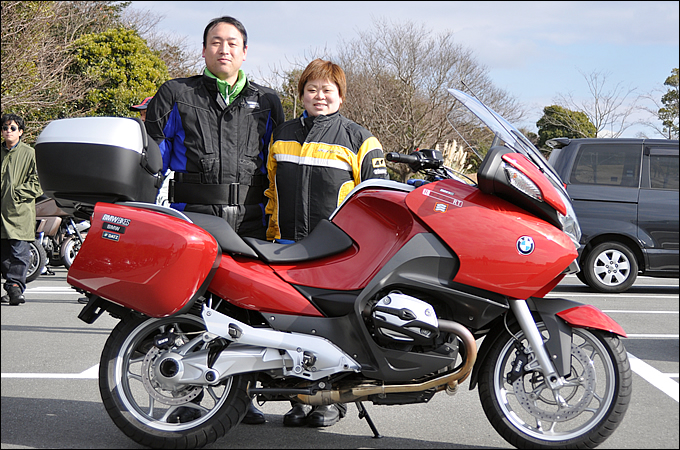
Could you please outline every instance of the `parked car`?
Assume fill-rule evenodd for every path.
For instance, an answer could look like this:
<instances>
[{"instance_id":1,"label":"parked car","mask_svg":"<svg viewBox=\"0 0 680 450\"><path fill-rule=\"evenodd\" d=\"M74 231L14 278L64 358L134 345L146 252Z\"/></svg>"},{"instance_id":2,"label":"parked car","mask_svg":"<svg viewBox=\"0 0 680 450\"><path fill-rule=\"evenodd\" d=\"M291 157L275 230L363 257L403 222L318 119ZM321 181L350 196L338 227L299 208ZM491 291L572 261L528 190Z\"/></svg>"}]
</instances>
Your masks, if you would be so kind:
<instances>
[{"instance_id":1,"label":"parked car","mask_svg":"<svg viewBox=\"0 0 680 450\"><path fill-rule=\"evenodd\" d=\"M624 292L634 283L638 275L657 277L679 277L679 159L678 140L642 139L580 139L558 138L547 141L553 149L548 161L557 171L566 185L582 230L581 247L579 251L580 280L599 292Z\"/></svg>"}]
</instances>

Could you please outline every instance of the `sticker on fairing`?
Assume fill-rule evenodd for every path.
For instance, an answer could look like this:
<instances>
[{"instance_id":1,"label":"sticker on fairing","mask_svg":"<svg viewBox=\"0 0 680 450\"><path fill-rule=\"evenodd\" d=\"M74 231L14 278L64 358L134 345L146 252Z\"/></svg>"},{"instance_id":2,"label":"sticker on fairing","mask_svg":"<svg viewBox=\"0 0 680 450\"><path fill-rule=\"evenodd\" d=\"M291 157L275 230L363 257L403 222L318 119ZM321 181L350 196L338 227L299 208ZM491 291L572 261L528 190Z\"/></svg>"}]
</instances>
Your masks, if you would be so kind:
<instances>
[{"instance_id":1,"label":"sticker on fairing","mask_svg":"<svg viewBox=\"0 0 680 450\"><path fill-rule=\"evenodd\" d=\"M120 238L120 235L115 233L107 232L109 231L105 231L102 233L102 237L113 241L118 242Z\"/></svg>"},{"instance_id":2,"label":"sticker on fairing","mask_svg":"<svg viewBox=\"0 0 680 450\"><path fill-rule=\"evenodd\" d=\"M464 201L454 198L452 192L443 190L437 191L433 191L427 188L422 190L422 194L431 198L438 202L446 203L458 207L462 207ZM444 212L437 210L438 203L435 207L435 211Z\"/></svg>"},{"instance_id":3,"label":"sticker on fairing","mask_svg":"<svg viewBox=\"0 0 680 450\"><path fill-rule=\"evenodd\" d=\"M101 229L111 231L117 233L124 234L126 229L124 226L118 225L112 223L106 222L104 222Z\"/></svg>"},{"instance_id":4,"label":"sticker on fairing","mask_svg":"<svg viewBox=\"0 0 680 450\"><path fill-rule=\"evenodd\" d=\"M120 217L109 214L104 214L102 218L102 222L107 222L119 225L126 227L130 225L131 221L130 219Z\"/></svg>"}]
</instances>

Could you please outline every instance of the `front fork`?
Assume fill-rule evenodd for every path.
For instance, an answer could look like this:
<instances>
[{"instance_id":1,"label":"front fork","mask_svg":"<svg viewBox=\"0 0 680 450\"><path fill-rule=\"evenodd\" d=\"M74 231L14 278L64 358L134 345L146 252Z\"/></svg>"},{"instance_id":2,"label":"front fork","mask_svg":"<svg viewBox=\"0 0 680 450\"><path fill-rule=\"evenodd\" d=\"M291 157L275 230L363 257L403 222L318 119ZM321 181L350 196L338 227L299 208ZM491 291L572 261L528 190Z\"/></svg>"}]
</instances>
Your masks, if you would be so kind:
<instances>
[{"instance_id":1,"label":"front fork","mask_svg":"<svg viewBox=\"0 0 680 450\"><path fill-rule=\"evenodd\" d=\"M526 300L516 299L509 301L510 307L522 330L540 367L534 367L543 373L545 381L554 393L556 401L561 404L566 404L558 393L560 388L564 387L565 381L564 376L568 374L568 369L561 374L559 373L557 368L553 361L565 361L569 364L571 353L571 335L569 334L567 353L557 353L549 352L546 343L544 343L542 335L538 329L531 312L527 304ZM550 329L548 331L552 337L556 337ZM561 347L565 346L563 342L559 346Z\"/></svg>"}]
</instances>

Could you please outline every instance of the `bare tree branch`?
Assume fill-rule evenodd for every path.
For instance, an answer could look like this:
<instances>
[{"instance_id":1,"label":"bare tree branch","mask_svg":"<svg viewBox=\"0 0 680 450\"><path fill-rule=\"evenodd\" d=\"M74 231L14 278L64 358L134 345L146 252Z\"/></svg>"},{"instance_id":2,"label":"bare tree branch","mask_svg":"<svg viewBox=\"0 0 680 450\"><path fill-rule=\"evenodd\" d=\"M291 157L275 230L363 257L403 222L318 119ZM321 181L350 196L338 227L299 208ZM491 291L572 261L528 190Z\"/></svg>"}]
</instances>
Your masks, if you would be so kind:
<instances>
[{"instance_id":1,"label":"bare tree branch","mask_svg":"<svg viewBox=\"0 0 680 450\"><path fill-rule=\"evenodd\" d=\"M587 84L591 97L586 100L578 101L574 98L573 93L559 94L555 102L564 108L584 113L596 128L597 132L596 137L619 137L624 131L639 122L629 120L630 116L636 111L639 96L633 96L638 88L623 87L621 82L617 83L612 89L608 89L607 85L609 74L596 71L587 74L579 70Z\"/></svg>"}]
</instances>

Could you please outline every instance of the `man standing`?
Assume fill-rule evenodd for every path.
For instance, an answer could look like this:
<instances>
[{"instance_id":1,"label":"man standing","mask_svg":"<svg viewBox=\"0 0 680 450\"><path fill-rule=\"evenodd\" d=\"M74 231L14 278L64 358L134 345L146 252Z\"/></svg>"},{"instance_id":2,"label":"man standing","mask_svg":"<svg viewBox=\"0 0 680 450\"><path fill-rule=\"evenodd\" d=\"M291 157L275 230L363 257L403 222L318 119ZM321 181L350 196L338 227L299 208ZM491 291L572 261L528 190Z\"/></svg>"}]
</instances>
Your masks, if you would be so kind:
<instances>
[{"instance_id":1,"label":"man standing","mask_svg":"<svg viewBox=\"0 0 680 450\"><path fill-rule=\"evenodd\" d=\"M2 297L2 301L14 306L26 302L23 293L26 287L26 275L31 256L29 241L35 240L35 226L36 220L35 199L42 194L38 176L34 149L21 141L24 130L24 121L19 115L6 114L2 116L2 136L4 140L1 149L1 218L2 227L1 234L1 254L2 277L6 279L5 288L7 295Z\"/></svg>"},{"instance_id":2,"label":"man standing","mask_svg":"<svg viewBox=\"0 0 680 450\"><path fill-rule=\"evenodd\" d=\"M163 84L149 104L145 123L148 134L158 142L163 158L163 171L172 170L175 174L170 190L171 206L179 210L211 214L224 218L239 235L264 239L267 224L264 211L266 200L264 192L268 185L266 166L268 147L273 129L284 121L283 109L275 91L249 81L240 67L247 57L247 33L240 21L226 15L212 20L205 29L203 37L203 55L206 67L202 75L171 80Z\"/></svg>"},{"instance_id":3,"label":"man standing","mask_svg":"<svg viewBox=\"0 0 680 450\"><path fill-rule=\"evenodd\" d=\"M175 171L169 192L171 206L178 210L216 215L226 220L239 235L265 239L267 223L265 212L266 199L264 192L268 186L266 166L268 149L273 129L284 121L283 107L275 91L249 81L240 67L247 57L247 33L242 23L231 16L213 19L206 27L203 36L203 51L206 67L202 75L170 80L163 84L148 105L145 124L147 132L159 145L163 159L163 172ZM251 403L243 422L250 424L265 423L265 416Z\"/></svg>"},{"instance_id":4,"label":"man standing","mask_svg":"<svg viewBox=\"0 0 680 450\"><path fill-rule=\"evenodd\" d=\"M147 120L146 119L146 111L149 103L153 97L146 97L140 104L131 106L128 108L132 111L136 111L140 113L140 119L143 121Z\"/></svg>"}]
</instances>

